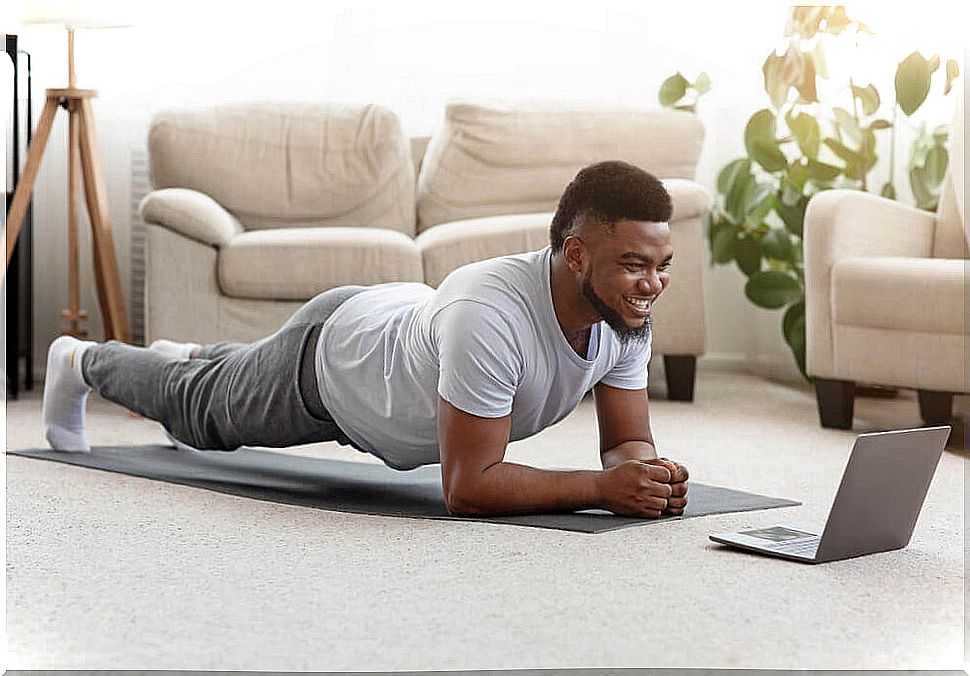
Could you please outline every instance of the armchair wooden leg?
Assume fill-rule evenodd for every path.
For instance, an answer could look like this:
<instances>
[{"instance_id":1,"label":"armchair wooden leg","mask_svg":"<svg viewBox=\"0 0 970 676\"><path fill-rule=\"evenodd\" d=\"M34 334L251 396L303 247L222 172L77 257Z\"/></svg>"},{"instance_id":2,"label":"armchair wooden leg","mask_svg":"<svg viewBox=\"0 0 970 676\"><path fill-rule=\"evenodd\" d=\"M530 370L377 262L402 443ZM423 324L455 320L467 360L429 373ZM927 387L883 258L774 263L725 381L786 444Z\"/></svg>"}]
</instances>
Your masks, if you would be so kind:
<instances>
[{"instance_id":1,"label":"armchair wooden leg","mask_svg":"<svg viewBox=\"0 0 970 676\"><path fill-rule=\"evenodd\" d=\"M822 428L851 429L853 420L853 415L855 388L855 382L817 378L813 378L820 420Z\"/></svg>"},{"instance_id":2,"label":"armchair wooden leg","mask_svg":"<svg viewBox=\"0 0 970 676\"><path fill-rule=\"evenodd\" d=\"M923 390L917 390L920 413L925 424L932 425L948 424L953 421L952 409L953 397L953 393Z\"/></svg>"},{"instance_id":3,"label":"armchair wooden leg","mask_svg":"<svg viewBox=\"0 0 970 676\"><path fill-rule=\"evenodd\" d=\"M666 376L668 400L685 401L693 401L696 369L696 355L663 355Z\"/></svg>"}]
</instances>

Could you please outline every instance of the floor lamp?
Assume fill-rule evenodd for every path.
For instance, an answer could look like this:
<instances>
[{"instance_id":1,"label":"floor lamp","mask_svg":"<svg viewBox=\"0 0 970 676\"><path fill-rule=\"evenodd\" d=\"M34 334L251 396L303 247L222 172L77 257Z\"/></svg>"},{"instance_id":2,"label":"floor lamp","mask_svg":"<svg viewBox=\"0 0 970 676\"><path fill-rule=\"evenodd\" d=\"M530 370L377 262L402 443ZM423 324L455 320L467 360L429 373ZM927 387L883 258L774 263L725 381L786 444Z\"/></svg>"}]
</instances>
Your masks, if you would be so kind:
<instances>
[{"instance_id":1,"label":"floor lamp","mask_svg":"<svg viewBox=\"0 0 970 676\"><path fill-rule=\"evenodd\" d=\"M74 64L74 29L113 28L128 25L88 19L43 16L28 18L23 24L43 24L66 28L68 39L68 87L46 90L45 104L28 151L22 177L18 184L8 213L6 237L6 265L9 265L58 107L66 109L69 114L68 269L68 308L60 314L67 322L66 334L83 337L88 334L81 324L88 316L80 307L80 293L77 201L82 184L92 230L92 244L95 279L104 328L104 338L128 342L129 333L108 211L107 196L95 132L94 121L90 100L98 94L95 90L77 88Z\"/></svg>"}]
</instances>

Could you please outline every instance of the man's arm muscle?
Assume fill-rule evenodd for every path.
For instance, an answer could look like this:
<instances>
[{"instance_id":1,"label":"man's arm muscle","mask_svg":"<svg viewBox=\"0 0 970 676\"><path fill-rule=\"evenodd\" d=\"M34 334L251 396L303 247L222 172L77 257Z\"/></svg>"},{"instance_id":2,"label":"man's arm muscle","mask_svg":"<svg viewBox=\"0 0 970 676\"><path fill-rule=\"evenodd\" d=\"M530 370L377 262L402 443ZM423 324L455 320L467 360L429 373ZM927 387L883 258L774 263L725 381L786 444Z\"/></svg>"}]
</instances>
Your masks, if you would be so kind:
<instances>
[{"instance_id":1,"label":"man's arm muscle","mask_svg":"<svg viewBox=\"0 0 970 676\"><path fill-rule=\"evenodd\" d=\"M439 396L438 403L438 434L445 499L449 512L464 516L530 513L591 508L601 506L597 477L603 473L596 471L551 471L503 461L511 427L511 415L500 418L485 418L472 415L453 406Z\"/></svg>"},{"instance_id":2,"label":"man's arm muscle","mask_svg":"<svg viewBox=\"0 0 970 676\"><path fill-rule=\"evenodd\" d=\"M594 395L599 431L601 460L604 468L609 468L631 459L645 460L657 458L657 454L650 426L647 389L633 390L617 388L600 383L594 387Z\"/></svg>"}]
</instances>

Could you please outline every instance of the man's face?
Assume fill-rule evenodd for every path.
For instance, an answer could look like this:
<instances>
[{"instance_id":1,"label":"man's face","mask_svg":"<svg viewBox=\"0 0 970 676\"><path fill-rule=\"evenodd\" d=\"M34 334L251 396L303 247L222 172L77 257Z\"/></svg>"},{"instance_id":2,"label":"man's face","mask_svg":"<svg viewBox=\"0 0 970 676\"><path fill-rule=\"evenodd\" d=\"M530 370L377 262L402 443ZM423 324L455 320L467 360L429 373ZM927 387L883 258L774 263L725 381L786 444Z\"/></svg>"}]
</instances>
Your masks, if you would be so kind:
<instances>
[{"instance_id":1,"label":"man's face","mask_svg":"<svg viewBox=\"0 0 970 676\"><path fill-rule=\"evenodd\" d=\"M585 252L582 276L582 293L593 309L614 331L622 342L645 339L650 330L650 318L653 304L669 283L673 249L670 243L669 226L665 223L634 221L620 221L611 234L606 228L594 226L587 228L583 241Z\"/></svg>"}]
</instances>

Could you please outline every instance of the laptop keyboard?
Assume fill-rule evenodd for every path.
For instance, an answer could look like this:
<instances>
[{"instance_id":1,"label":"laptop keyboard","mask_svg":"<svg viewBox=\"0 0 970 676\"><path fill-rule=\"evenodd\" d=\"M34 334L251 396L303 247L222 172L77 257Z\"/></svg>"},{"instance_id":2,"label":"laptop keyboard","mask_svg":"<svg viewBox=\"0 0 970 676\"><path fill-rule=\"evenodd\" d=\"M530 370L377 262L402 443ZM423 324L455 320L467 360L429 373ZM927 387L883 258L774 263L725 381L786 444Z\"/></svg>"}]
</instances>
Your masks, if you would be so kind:
<instances>
[{"instance_id":1,"label":"laptop keyboard","mask_svg":"<svg viewBox=\"0 0 970 676\"><path fill-rule=\"evenodd\" d=\"M781 543L771 549L788 554L815 556L820 542L820 536L803 540Z\"/></svg>"}]
</instances>

